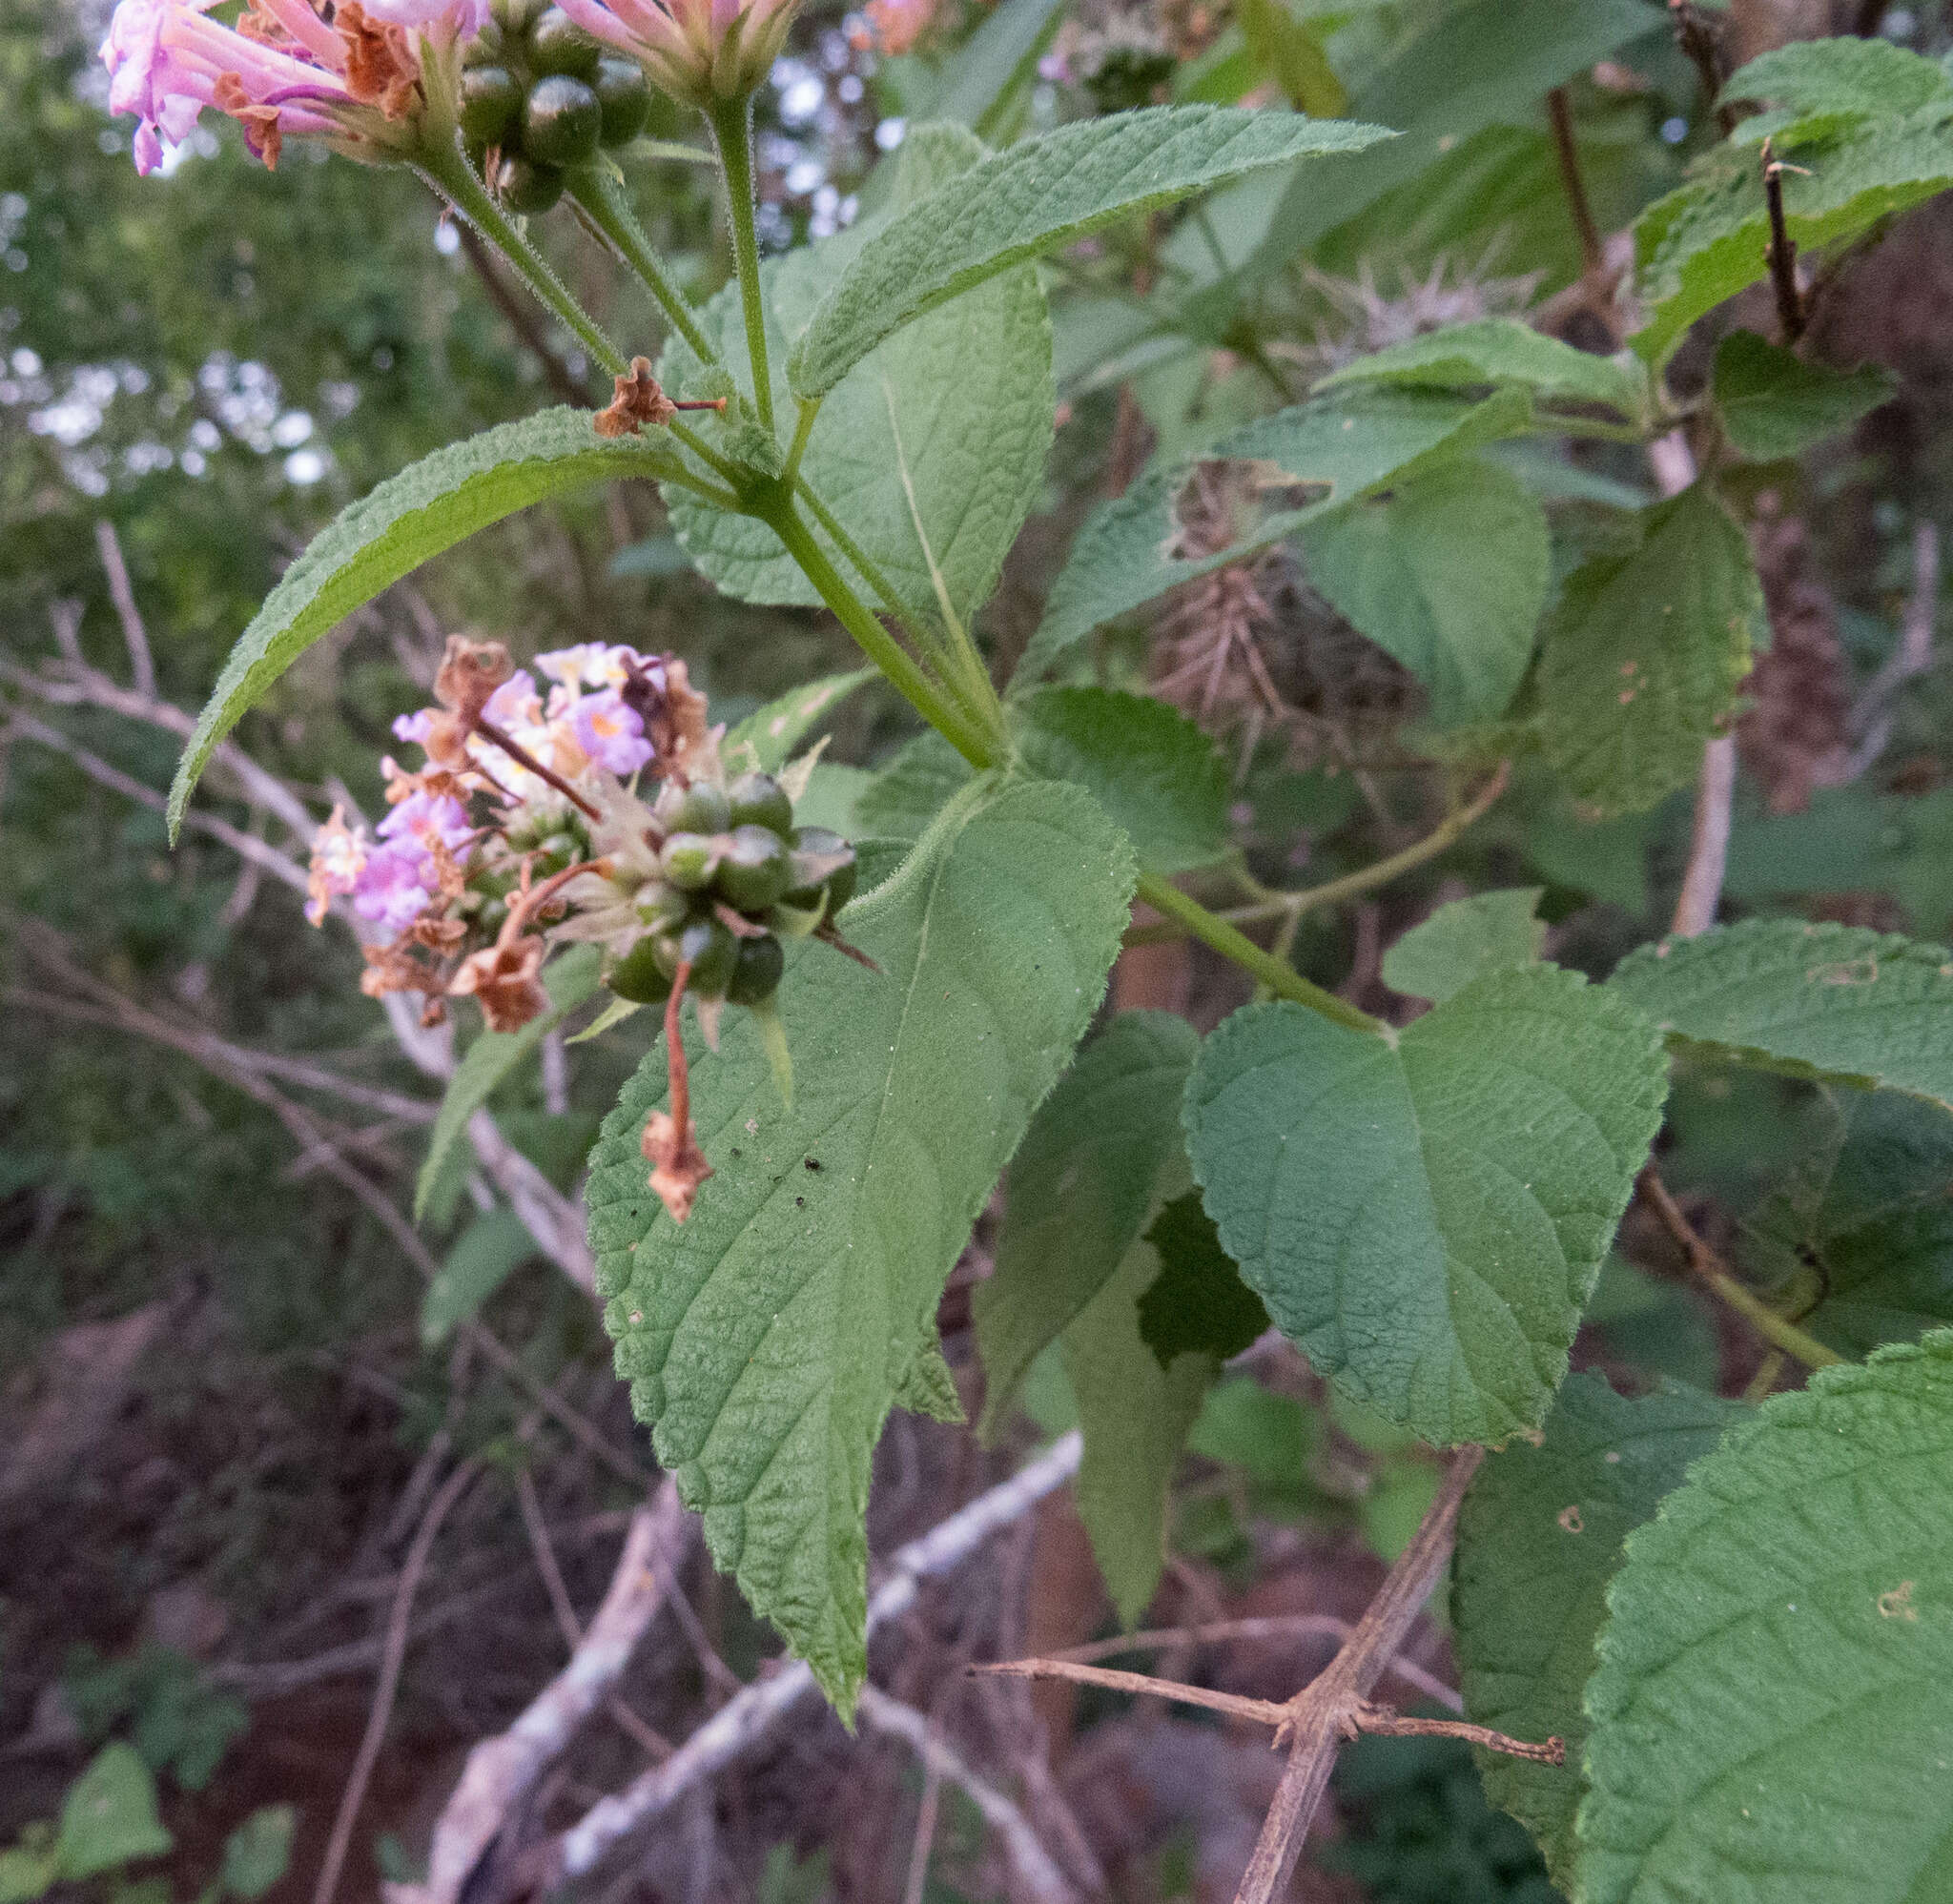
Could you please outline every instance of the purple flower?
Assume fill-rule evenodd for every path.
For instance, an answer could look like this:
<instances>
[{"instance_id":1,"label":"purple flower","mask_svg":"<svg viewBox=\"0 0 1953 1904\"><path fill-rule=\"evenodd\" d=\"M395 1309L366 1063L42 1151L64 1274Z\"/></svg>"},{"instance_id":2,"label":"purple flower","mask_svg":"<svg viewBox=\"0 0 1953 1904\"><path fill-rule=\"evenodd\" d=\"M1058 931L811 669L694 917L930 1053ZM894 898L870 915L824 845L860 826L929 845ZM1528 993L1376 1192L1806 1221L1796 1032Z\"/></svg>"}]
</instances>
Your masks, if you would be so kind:
<instances>
[{"instance_id":1,"label":"purple flower","mask_svg":"<svg viewBox=\"0 0 1953 1904\"><path fill-rule=\"evenodd\" d=\"M572 723L579 745L592 762L621 778L634 773L651 759L655 748L645 737L643 720L637 711L625 704L616 689L582 697L573 708Z\"/></svg>"},{"instance_id":2,"label":"purple flower","mask_svg":"<svg viewBox=\"0 0 1953 1904\"><path fill-rule=\"evenodd\" d=\"M391 840L368 854L355 883L351 903L355 912L394 937L404 932L424 909L434 891L432 861L424 847L411 838Z\"/></svg>"},{"instance_id":3,"label":"purple flower","mask_svg":"<svg viewBox=\"0 0 1953 1904\"><path fill-rule=\"evenodd\" d=\"M798 0L562 0L565 11L588 33L640 62L655 83L680 100L707 110L714 101L745 98L767 77L782 48Z\"/></svg>"},{"instance_id":4,"label":"purple flower","mask_svg":"<svg viewBox=\"0 0 1953 1904\"><path fill-rule=\"evenodd\" d=\"M468 841L474 830L461 803L450 796L415 791L393 808L376 829L380 839L415 845L423 859L429 856L426 842L436 838L451 853L456 853Z\"/></svg>"},{"instance_id":5,"label":"purple flower","mask_svg":"<svg viewBox=\"0 0 1953 1904\"><path fill-rule=\"evenodd\" d=\"M399 717L393 722L391 730L397 739L408 744L425 746L427 735L438 711L434 708L423 708L412 713Z\"/></svg>"}]
</instances>

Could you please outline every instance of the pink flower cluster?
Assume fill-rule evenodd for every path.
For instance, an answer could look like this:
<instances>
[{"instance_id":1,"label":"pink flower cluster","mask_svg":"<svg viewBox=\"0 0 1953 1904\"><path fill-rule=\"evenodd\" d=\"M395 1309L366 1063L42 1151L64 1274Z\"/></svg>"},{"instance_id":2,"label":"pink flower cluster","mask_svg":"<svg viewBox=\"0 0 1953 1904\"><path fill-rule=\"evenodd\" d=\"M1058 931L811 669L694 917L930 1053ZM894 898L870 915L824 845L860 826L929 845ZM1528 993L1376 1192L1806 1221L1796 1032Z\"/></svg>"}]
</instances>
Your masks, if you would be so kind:
<instances>
[{"instance_id":1,"label":"pink flower cluster","mask_svg":"<svg viewBox=\"0 0 1953 1904\"><path fill-rule=\"evenodd\" d=\"M488 0L340 0L328 22L305 0L253 0L235 29L208 17L215 0L119 0L99 55L110 73L110 111L137 115L134 164L145 174L159 166L168 150L187 138L206 105L237 118L254 152L275 168L284 135L306 135L370 141L390 122L413 116L421 101L421 42L443 48L480 32L489 15Z\"/></svg>"},{"instance_id":2,"label":"pink flower cluster","mask_svg":"<svg viewBox=\"0 0 1953 1904\"><path fill-rule=\"evenodd\" d=\"M335 897L348 897L355 914L392 937L405 932L467 868L468 857L483 831L472 825L461 795L485 791L504 797L501 829L523 826L538 836L552 831L570 810L565 794L477 732L465 744L474 771L409 773L386 759L389 810L371 841L337 809L314 840L308 916L318 925ZM663 691L665 667L626 646L594 643L540 655L534 665L549 685L541 692L529 669L518 670L489 696L480 718L565 782L593 794L602 791L599 775L625 781L650 763L654 752L641 716L619 692L631 670ZM427 707L395 721L393 732L402 742L424 746L442 710Z\"/></svg>"},{"instance_id":3,"label":"pink flower cluster","mask_svg":"<svg viewBox=\"0 0 1953 1904\"><path fill-rule=\"evenodd\" d=\"M584 31L643 65L653 81L679 100L706 109L715 100L742 99L765 80L783 47L798 0L559 0L564 10Z\"/></svg>"}]
</instances>

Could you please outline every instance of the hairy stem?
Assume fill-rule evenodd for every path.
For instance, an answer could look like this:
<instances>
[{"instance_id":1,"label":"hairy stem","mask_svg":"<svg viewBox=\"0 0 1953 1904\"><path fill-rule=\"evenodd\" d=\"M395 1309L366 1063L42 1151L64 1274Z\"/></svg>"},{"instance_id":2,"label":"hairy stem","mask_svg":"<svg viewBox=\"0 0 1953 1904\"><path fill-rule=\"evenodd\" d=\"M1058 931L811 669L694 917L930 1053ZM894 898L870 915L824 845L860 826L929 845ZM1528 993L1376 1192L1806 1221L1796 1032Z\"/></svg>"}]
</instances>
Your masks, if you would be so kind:
<instances>
[{"instance_id":1,"label":"hairy stem","mask_svg":"<svg viewBox=\"0 0 1953 1904\"><path fill-rule=\"evenodd\" d=\"M755 406L760 421L770 432L775 427L754 215L754 183L752 171L750 101L742 99L718 104L709 115L721 154L729 199L729 217L745 319Z\"/></svg>"},{"instance_id":2,"label":"hairy stem","mask_svg":"<svg viewBox=\"0 0 1953 1904\"><path fill-rule=\"evenodd\" d=\"M994 764L999 737L985 732L893 638L832 563L788 498L762 515L837 618L904 696L979 770Z\"/></svg>"},{"instance_id":3,"label":"hairy stem","mask_svg":"<svg viewBox=\"0 0 1953 1904\"><path fill-rule=\"evenodd\" d=\"M468 163L457 137L451 149L432 146L422 154L416 167L425 181L506 256L537 297L577 336L600 366L614 376L626 370L626 358L584 309L548 264L497 205Z\"/></svg>"},{"instance_id":4,"label":"hairy stem","mask_svg":"<svg viewBox=\"0 0 1953 1904\"><path fill-rule=\"evenodd\" d=\"M569 174L570 194L595 231L638 276L696 357L707 366L720 361L682 292L671 279L639 222L615 175L595 165Z\"/></svg>"},{"instance_id":5,"label":"hairy stem","mask_svg":"<svg viewBox=\"0 0 1953 1904\"><path fill-rule=\"evenodd\" d=\"M1379 1034L1388 1030L1382 1022L1306 979L1226 922L1156 874L1141 872L1138 885L1138 896L1182 926L1186 932L1257 978L1274 996L1294 1001L1348 1029Z\"/></svg>"}]
</instances>

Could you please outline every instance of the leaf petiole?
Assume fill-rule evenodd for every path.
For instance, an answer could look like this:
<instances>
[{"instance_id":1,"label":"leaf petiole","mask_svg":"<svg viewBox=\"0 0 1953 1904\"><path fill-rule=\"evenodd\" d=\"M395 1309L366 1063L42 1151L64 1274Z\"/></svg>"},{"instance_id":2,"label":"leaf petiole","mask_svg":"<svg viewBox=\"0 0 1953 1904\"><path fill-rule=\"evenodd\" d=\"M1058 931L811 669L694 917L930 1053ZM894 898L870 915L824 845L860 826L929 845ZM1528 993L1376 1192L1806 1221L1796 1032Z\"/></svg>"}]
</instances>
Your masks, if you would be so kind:
<instances>
[{"instance_id":1,"label":"leaf petiole","mask_svg":"<svg viewBox=\"0 0 1953 1904\"><path fill-rule=\"evenodd\" d=\"M708 115L718 146L728 192L729 218L743 305L756 411L760 421L770 432L775 427L755 225L750 100L741 98L717 104Z\"/></svg>"},{"instance_id":2,"label":"leaf petiole","mask_svg":"<svg viewBox=\"0 0 1953 1904\"><path fill-rule=\"evenodd\" d=\"M670 278L613 174L595 165L569 174L569 194L587 223L614 253L638 276L694 355L706 365L716 365L720 360L682 292Z\"/></svg>"}]
</instances>

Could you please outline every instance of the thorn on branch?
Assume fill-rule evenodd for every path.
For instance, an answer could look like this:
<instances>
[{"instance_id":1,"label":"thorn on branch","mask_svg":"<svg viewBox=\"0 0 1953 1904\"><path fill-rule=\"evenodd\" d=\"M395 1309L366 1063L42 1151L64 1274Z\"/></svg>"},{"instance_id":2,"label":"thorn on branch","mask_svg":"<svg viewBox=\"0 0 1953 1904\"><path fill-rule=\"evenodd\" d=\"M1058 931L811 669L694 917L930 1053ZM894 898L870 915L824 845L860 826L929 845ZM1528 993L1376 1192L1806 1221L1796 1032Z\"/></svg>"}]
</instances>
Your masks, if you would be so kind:
<instances>
[{"instance_id":1,"label":"thorn on branch","mask_svg":"<svg viewBox=\"0 0 1953 1904\"><path fill-rule=\"evenodd\" d=\"M1796 263L1798 247L1788 235L1783 203L1782 175L1785 170L1801 171L1796 167L1787 167L1774 156L1770 138L1764 140L1761 149L1762 172L1771 235L1765 253L1775 296L1781 341L1786 347L1794 345L1804 333L1808 317L1798 281Z\"/></svg>"}]
</instances>

